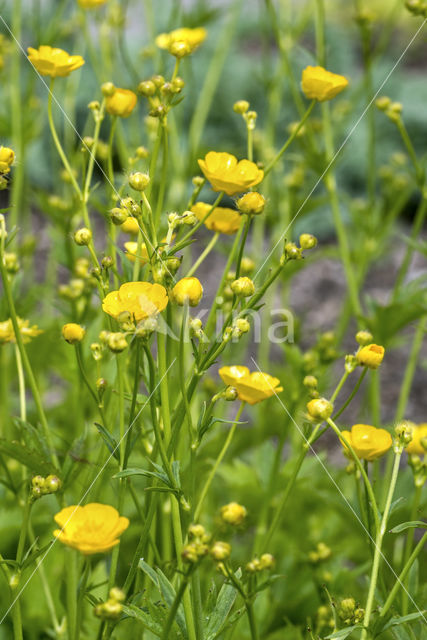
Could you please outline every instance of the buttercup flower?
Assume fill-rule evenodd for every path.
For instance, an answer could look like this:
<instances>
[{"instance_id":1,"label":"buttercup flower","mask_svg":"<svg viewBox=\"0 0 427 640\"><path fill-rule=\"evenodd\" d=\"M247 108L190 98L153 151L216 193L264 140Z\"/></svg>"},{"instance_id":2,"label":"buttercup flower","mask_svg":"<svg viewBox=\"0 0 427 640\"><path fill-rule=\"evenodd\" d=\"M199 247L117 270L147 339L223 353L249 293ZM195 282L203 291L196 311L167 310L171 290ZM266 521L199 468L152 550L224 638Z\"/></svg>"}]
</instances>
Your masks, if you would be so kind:
<instances>
[{"instance_id":1,"label":"buttercup flower","mask_svg":"<svg viewBox=\"0 0 427 640\"><path fill-rule=\"evenodd\" d=\"M39 73L53 78L60 77L66 77L73 71L81 67L85 62L82 56L78 55L70 55L65 51L59 48L53 48L42 44L37 50L29 46L28 51L29 55L28 57L30 61Z\"/></svg>"},{"instance_id":2,"label":"buttercup flower","mask_svg":"<svg viewBox=\"0 0 427 640\"><path fill-rule=\"evenodd\" d=\"M124 246L126 251L126 256L131 262L135 262L138 255L139 261L142 265L146 264L149 260L149 255L145 244L143 242L139 248L137 242L130 241L125 243L124 242Z\"/></svg>"},{"instance_id":3,"label":"buttercup flower","mask_svg":"<svg viewBox=\"0 0 427 640\"><path fill-rule=\"evenodd\" d=\"M256 192L248 192L237 201L237 205L241 213L249 215L258 215L262 213L264 209L265 205L265 199L260 193Z\"/></svg>"},{"instance_id":4,"label":"buttercup flower","mask_svg":"<svg viewBox=\"0 0 427 640\"><path fill-rule=\"evenodd\" d=\"M44 332L38 328L37 325L29 326L29 320L24 320L18 317L18 324L22 338L24 343L28 343L31 339L39 335ZM0 323L0 344L3 344L11 342L15 343L16 341L12 320L8 319L9 320Z\"/></svg>"},{"instance_id":5,"label":"buttercup flower","mask_svg":"<svg viewBox=\"0 0 427 640\"><path fill-rule=\"evenodd\" d=\"M424 423L414 427L412 434L412 440L405 448L408 453L422 456L427 453L427 423Z\"/></svg>"},{"instance_id":6,"label":"buttercup flower","mask_svg":"<svg viewBox=\"0 0 427 640\"><path fill-rule=\"evenodd\" d=\"M185 277L178 281L172 291L173 299L178 305L183 306L187 303L191 306L197 306L199 303L203 295L203 286L197 278L193 277Z\"/></svg>"},{"instance_id":7,"label":"buttercup flower","mask_svg":"<svg viewBox=\"0 0 427 640\"><path fill-rule=\"evenodd\" d=\"M284 389L280 386L280 380L265 373L257 371L251 373L247 367L235 365L233 366L225 366L219 369L219 375L226 384L236 389L240 400L252 405L270 397L276 393L280 392Z\"/></svg>"},{"instance_id":8,"label":"buttercup flower","mask_svg":"<svg viewBox=\"0 0 427 640\"><path fill-rule=\"evenodd\" d=\"M242 219L241 215L234 209L222 207L215 207L203 224L210 230L230 235L236 233L240 226ZM210 204L202 202L198 202L192 206L191 210L196 216L200 220L204 219L212 207Z\"/></svg>"},{"instance_id":9,"label":"buttercup flower","mask_svg":"<svg viewBox=\"0 0 427 640\"><path fill-rule=\"evenodd\" d=\"M373 426L362 424L357 424L352 427L350 431L343 430L342 435L352 447L359 459L371 461L380 457L386 453L392 446L392 439L390 433L384 429L378 428Z\"/></svg>"},{"instance_id":10,"label":"buttercup flower","mask_svg":"<svg viewBox=\"0 0 427 640\"><path fill-rule=\"evenodd\" d=\"M120 229L125 233L132 235L137 235L139 232L139 225L137 219L131 216L130 216L120 225Z\"/></svg>"},{"instance_id":11,"label":"buttercup flower","mask_svg":"<svg viewBox=\"0 0 427 640\"><path fill-rule=\"evenodd\" d=\"M124 312L130 313L136 322L157 314L163 310L168 304L168 298L166 290L163 286L157 283L153 284L146 282L130 282L122 285L118 291L110 292L104 299L102 303L103 310L112 317L116 318Z\"/></svg>"},{"instance_id":12,"label":"buttercup flower","mask_svg":"<svg viewBox=\"0 0 427 640\"><path fill-rule=\"evenodd\" d=\"M106 3L107 0L78 0L78 2L79 6L85 9L90 9L95 8L101 6Z\"/></svg>"},{"instance_id":13,"label":"buttercup flower","mask_svg":"<svg viewBox=\"0 0 427 640\"><path fill-rule=\"evenodd\" d=\"M85 555L108 552L119 543L119 537L129 526L128 518L120 516L117 510L112 506L96 503L90 503L84 506L68 506L55 515L54 519L61 529L53 531L54 536L64 544L78 550Z\"/></svg>"},{"instance_id":14,"label":"buttercup flower","mask_svg":"<svg viewBox=\"0 0 427 640\"><path fill-rule=\"evenodd\" d=\"M378 345L374 344L370 344L361 348L356 354L356 358L361 365L367 367L371 369L375 369L379 367L383 359L385 351L383 346Z\"/></svg>"},{"instance_id":15,"label":"buttercup flower","mask_svg":"<svg viewBox=\"0 0 427 640\"><path fill-rule=\"evenodd\" d=\"M305 95L309 99L315 99L321 102L329 100L333 98L347 87L348 81L345 77L328 71L320 66L309 66L302 72L302 89Z\"/></svg>"},{"instance_id":16,"label":"buttercup flower","mask_svg":"<svg viewBox=\"0 0 427 640\"><path fill-rule=\"evenodd\" d=\"M75 344L82 341L86 333L85 329L81 325L74 323L66 323L62 328L62 335L65 340L70 344Z\"/></svg>"},{"instance_id":17,"label":"buttercup flower","mask_svg":"<svg viewBox=\"0 0 427 640\"><path fill-rule=\"evenodd\" d=\"M214 152L212 151L207 153L204 160L200 159L198 161L200 167L205 176L210 182L214 191L223 191L230 196L248 190L249 188L258 184L263 180L264 172L258 168L256 164L246 159L239 161L234 155L224 152Z\"/></svg>"},{"instance_id":18,"label":"buttercup flower","mask_svg":"<svg viewBox=\"0 0 427 640\"><path fill-rule=\"evenodd\" d=\"M0 146L0 173L4 174L10 172L10 167L14 161L15 155L13 150L7 147Z\"/></svg>"},{"instance_id":19,"label":"buttercup flower","mask_svg":"<svg viewBox=\"0 0 427 640\"><path fill-rule=\"evenodd\" d=\"M162 33L157 36L155 42L158 47L169 51L173 50L173 44L181 43L187 46L188 53L192 53L195 49L203 43L207 36L207 32L205 28L201 27L195 28L187 28L183 27L175 30L169 33Z\"/></svg>"},{"instance_id":20,"label":"buttercup flower","mask_svg":"<svg viewBox=\"0 0 427 640\"><path fill-rule=\"evenodd\" d=\"M133 91L125 89L116 88L113 94L106 98L106 110L111 115L125 118L130 116L136 105L137 101L137 96Z\"/></svg>"}]
</instances>

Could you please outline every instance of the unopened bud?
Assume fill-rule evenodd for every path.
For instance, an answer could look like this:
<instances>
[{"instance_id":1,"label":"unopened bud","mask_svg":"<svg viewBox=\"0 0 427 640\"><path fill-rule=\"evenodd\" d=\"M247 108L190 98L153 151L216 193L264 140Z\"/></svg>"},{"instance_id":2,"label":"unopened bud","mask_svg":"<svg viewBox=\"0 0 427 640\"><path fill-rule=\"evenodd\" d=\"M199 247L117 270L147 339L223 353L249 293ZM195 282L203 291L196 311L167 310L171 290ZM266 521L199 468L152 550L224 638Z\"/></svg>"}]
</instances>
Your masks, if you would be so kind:
<instances>
[{"instance_id":1,"label":"unopened bud","mask_svg":"<svg viewBox=\"0 0 427 640\"><path fill-rule=\"evenodd\" d=\"M77 230L74 235L74 240L77 245L81 246L85 246L89 245L92 239L92 234L91 230L85 227L84 227Z\"/></svg>"}]
</instances>

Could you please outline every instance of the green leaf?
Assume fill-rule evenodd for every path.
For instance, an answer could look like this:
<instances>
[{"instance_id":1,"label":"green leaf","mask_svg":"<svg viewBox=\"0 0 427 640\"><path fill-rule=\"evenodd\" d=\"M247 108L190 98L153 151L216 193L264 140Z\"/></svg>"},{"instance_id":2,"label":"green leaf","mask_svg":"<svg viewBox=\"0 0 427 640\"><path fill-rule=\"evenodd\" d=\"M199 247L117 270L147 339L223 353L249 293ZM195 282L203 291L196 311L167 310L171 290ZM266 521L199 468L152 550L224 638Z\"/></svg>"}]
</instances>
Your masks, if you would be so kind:
<instances>
[{"instance_id":1,"label":"green leaf","mask_svg":"<svg viewBox=\"0 0 427 640\"><path fill-rule=\"evenodd\" d=\"M115 459L118 461L120 460L119 446L117 442L105 428L104 426L96 422L94 422L96 427L108 449Z\"/></svg>"},{"instance_id":2,"label":"green leaf","mask_svg":"<svg viewBox=\"0 0 427 640\"><path fill-rule=\"evenodd\" d=\"M390 530L390 533L399 533L407 529L412 528L422 528L427 529L427 524L426 522L418 521L407 521L409 522L401 523L401 524L394 527Z\"/></svg>"},{"instance_id":3,"label":"green leaf","mask_svg":"<svg viewBox=\"0 0 427 640\"><path fill-rule=\"evenodd\" d=\"M408 622L412 622L421 618L425 620L427 613L427 609L422 611L413 613L405 616L393 618L383 627L383 631L384 631L392 627L402 625Z\"/></svg>"},{"instance_id":4,"label":"green leaf","mask_svg":"<svg viewBox=\"0 0 427 640\"><path fill-rule=\"evenodd\" d=\"M123 605L123 613L127 616L135 619L139 621L145 628L158 637L161 637L162 633L162 626L156 623L153 618L147 610L143 609L131 604Z\"/></svg>"},{"instance_id":5,"label":"green leaf","mask_svg":"<svg viewBox=\"0 0 427 640\"><path fill-rule=\"evenodd\" d=\"M58 470L54 466L54 465L43 457L40 452L29 448L17 441L8 442L6 439L0 439L0 452L21 463L36 474L40 474L45 476L51 474L58 474Z\"/></svg>"},{"instance_id":6,"label":"green leaf","mask_svg":"<svg viewBox=\"0 0 427 640\"><path fill-rule=\"evenodd\" d=\"M325 640L343 640L349 636L354 630L359 629L363 629L363 624L356 624L326 636Z\"/></svg>"},{"instance_id":7,"label":"green leaf","mask_svg":"<svg viewBox=\"0 0 427 640\"><path fill-rule=\"evenodd\" d=\"M54 543L53 539L51 542L39 549L24 558L24 560L21 565L21 569L23 570L31 565L38 557L42 555L46 552L47 553L49 548L54 544Z\"/></svg>"},{"instance_id":8,"label":"green leaf","mask_svg":"<svg viewBox=\"0 0 427 640\"><path fill-rule=\"evenodd\" d=\"M237 591L231 584L224 584L219 593L216 604L212 612L206 621L205 630L205 640L214 640L225 624L235 601L237 596ZM238 579L242 576L240 568L235 574Z\"/></svg>"}]
</instances>

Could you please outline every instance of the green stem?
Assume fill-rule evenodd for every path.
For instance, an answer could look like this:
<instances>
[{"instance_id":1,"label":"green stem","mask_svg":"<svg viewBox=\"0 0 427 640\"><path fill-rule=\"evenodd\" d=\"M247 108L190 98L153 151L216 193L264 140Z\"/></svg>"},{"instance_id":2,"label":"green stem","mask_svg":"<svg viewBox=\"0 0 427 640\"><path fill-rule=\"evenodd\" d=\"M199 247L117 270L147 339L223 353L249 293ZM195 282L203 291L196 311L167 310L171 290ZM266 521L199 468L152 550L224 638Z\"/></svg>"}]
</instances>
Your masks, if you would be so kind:
<instances>
[{"instance_id":1,"label":"green stem","mask_svg":"<svg viewBox=\"0 0 427 640\"><path fill-rule=\"evenodd\" d=\"M202 489L198 503L194 513L194 521L198 522L206 495L221 463L232 441L238 422L245 406L245 402L241 402L240 406L223 446L207 479Z\"/></svg>"},{"instance_id":2,"label":"green stem","mask_svg":"<svg viewBox=\"0 0 427 640\"><path fill-rule=\"evenodd\" d=\"M17 316L13 299L8 275L4 263L4 257L2 248L0 248L0 271L3 283L4 291L14 331L16 343L21 357L23 366L36 406L42 429L50 450L50 454L53 463L57 468L59 465L55 452L47 420L44 412L40 395L25 347L19 327Z\"/></svg>"},{"instance_id":3,"label":"green stem","mask_svg":"<svg viewBox=\"0 0 427 640\"><path fill-rule=\"evenodd\" d=\"M333 420L336 421L336 420L345 410L351 402L357 393L359 389L368 370L365 366L362 372L357 383L356 384L353 390L344 404L337 413L333 416Z\"/></svg>"},{"instance_id":4,"label":"green stem","mask_svg":"<svg viewBox=\"0 0 427 640\"><path fill-rule=\"evenodd\" d=\"M419 321L416 330L411 349L400 390L397 408L395 418L395 422L400 422L404 417L411 389L412 383L415 373L417 364L426 330L427 316L423 316Z\"/></svg>"},{"instance_id":5,"label":"green stem","mask_svg":"<svg viewBox=\"0 0 427 640\"><path fill-rule=\"evenodd\" d=\"M24 509L23 520L21 524L20 534L18 544L17 552L16 556L16 560L20 565L24 556L26 537L27 537L29 518L30 514L32 505L32 501L27 497Z\"/></svg>"},{"instance_id":6,"label":"green stem","mask_svg":"<svg viewBox=\"0 0 427 640\"><path fill-rule=\"evenodd\" d=\"M61 144L56 130L52 113L52 104L53 94L54 78L52 78L50 84L49 92L48 97L48 117L49 125L53 139L59 155L66 170L69 176L71 182L80 200L83 200L83 195L81 190L76 180L73 172Z\"/></svg>"},{"instance_id":7,"label":"green stem","mask_svg":"<svg viewBox=\"0 0 427 640\"><path fill-rule=\"evenodd\" d=\"M400 588L405 588L405 580L412 566L419 554L423 549L427 541L427 533L426 531L407 560L403 568L387 598L381 610L379 617L381 618L385 617L389 610ZM408 597L408 593L404 594Z\"/></svg>"},{"instance_id":8,"label":"green stem","mask_svg":"<svg viewBox=\"0 0 427 640\"><path fill-rule=\"evenodd\" d=\"M309 117L317 101L313 100L310 104L308 108L298 124L293 130L290 136L276 155L270 162L267 166L264 171L264 177L266 177L271 170L288 148L297 136L300 131Z\"/></svg>"},{"instance_id":9,"label":"green stem","mask_svg":"<svg viewBox=\"0 0 427 640\"><path fill-rule=\"evenodd\" d=\"M66 558L69 560L64 566L67 581L66 588L67 618L68 636L69 640L76 640L77 603L77 566L78 556L76 550L67 550L67 552L71 557Z\"/></svg>"},{"instance_id":10,"label":"green stem","mask_svg":"<svg viewBox=\"0 0 427 640\"><path fill-rule=\"evenodd\" d=\"M253 608L253 604L251 600L245 598L245 606L248 618L251 636L251 640L258 640L259 637L257 629L256 621Z\"/></svg>"},{"instance_id":11,"label":"green stem","mask_svg":"<svg viewBox=\"0 0 427 640\"><path fill-rule=\"evenodd\" d=\"M19 387L20 409L20 416L23 421L26 421L26 402L25 383L24 370L23 372L22 359L18 348L15 344L15 353L16 361L18 376Z\"/></svg>"},{"instance_id":12,"label":"green stem","mask_svg":"<svg viewBox=\"0 0 427 640\"><path fill-rule=\"evenodd\" d=\"M403 566L406 566L411 556L414 534L414 529L409 529L407 533L404 550L403 559ZM409 521L415 521L417 518L417 513L419 508L422 492L422 486L416 486L411 512L409 519ZM402 595L402 616L408 615L409 597L407 581L405 580L402 586L403 586L404 591Z\"/></svg>"},{"instance_id":13,"label":"green stem","mask_svg":"<svg viewBox=\"0 0 427 640\"><path fill-rule=\"evenodd\" d=\"M244 230L241 244L240 245L238 254L236 262L235 276L236 280L240 275L241 264L246 243L251 224L252 220L252 216L247 215L244 226Z\"/></svg>"},{"instance_id":14,"label":"green stem","mask_svg":"<svg viewBox=\"0 0 427 640\"><path fill-rule=\"evenodd\" d=\"M11 77L9 82L11 102L11 138L18 161L14 169L11 198L10 225L12 229L17 223L22 224L24 197L25 192L24 188L25 162L24 154L25 150L25 138L23 130L23 107L25 100L21 93L22 84L21 81L21 63L22 53L19 46L13 46L13 55L10 67ZM11 31L17 43L22 42L22 0L14 0L13 5Z\"/></svg>"},{"instance_id":15,"label":"green stem","mask_svg":"<svg viewBox=\"0 0 427 640\"><path fill-rule=\"evenodd\" d=\"M374 603L376 587L377 583L380 564L382 553L382 543L386 531L388 518L396 483L399 470L400 460L402 452L399 449L395 454L394 466L383 515L380 526L377 532L375 543L375 550L369 589L365 610L365 614L363 622L363 628L361 636L361 640L367 640L369 631L368 630Z\"/></svg>"},{"instance_id":16,"label":"green stem","mask_svg":"<svg viewBox=\"0 0 427 640\"><path fill-rule=\"evenodd\" d=\"M186 275L186 277L194 276L194 274L209 254L214 247L221 233L216 232L213 236L203 252L200 255L194 263L191 268Z\"/></svg>"},{"instance_id":17,"label":"green stem","mask_svg":"<svg viewBox=\"0 0 427 640\"><path fill-rule=\"evenodd\" d=\"M170 632L177 613L178 609L187 587L189 582L190 572L188 572L183 578L170 608L161 636L161 640L168 640L170 637Z\"/></svg>"}]
</instances>

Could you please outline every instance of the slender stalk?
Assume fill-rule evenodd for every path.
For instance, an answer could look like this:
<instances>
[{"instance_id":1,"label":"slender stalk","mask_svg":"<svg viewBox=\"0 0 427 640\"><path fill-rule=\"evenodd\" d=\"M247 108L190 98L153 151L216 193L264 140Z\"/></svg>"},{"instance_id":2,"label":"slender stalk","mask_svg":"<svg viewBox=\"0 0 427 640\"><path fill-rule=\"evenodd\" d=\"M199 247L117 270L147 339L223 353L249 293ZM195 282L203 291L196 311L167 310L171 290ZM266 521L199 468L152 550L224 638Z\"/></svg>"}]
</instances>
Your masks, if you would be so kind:
<instances>
[{"instance_id":1,"label":"slender stalk","mask_svg":"<svg viewBox=\"0 0 427 640\"><path fill-rule=\"evenodd\" d=\"M253 607L252 601L248 599L245 599L245 606L248 618L251 636L251 640L258 640L259 638Z\"/></svg>"},{"instance_id":2,"label":"slender stalk","mask_svg":"<svg viewBox=\"0 0 427 640\"><path fill-rule=\"evenodd\" d=\"M238 254L236 262L235 276L236 280L240 275L241 264L245 247L247 240L252 220L252 216L247 215L244 225L244 230L241 244L240 245Z\"/></svg>"},{"instance_id":3,"label":"slender stalk","mask_svg":"<svg viewBox=\"0 0 427 640\"><path fill-rule=\"evenodd\" d=\"M3 250L0 245L0 271L3 283L4 291L14 331L16 343L21 357L23 366L36 406L42 429L50 450L50 455L53 463L57 467L59 466L57 457L55 453L52 439L46 417L44 411L40 395L32 369L24 344L20 330L17 316L13 299L8 275L5 268Z\"/></svg>"},{"instance_id":4,"label":"slender stalk","mask_svg":"<svg viewBox=\"0 0 427 640\"><path fill-rule=\"evenodd\" d=\"M25 380L23 368L22 359L18 348L15 344L15 354L18 376L19 389L20 407L20 416L23 421L26 421L26 403Z\"/></svg>"},{"instance_id":5,"label":"slender stalk","mask_svg":"<svg viewBox=\"0 0 427 640\"><path fill-rule=\"evenodd\" d=\"M67 618L68 638L70 640L76 640L77 603L77 564L78 558L76 550L67 550L68 556L65 560L66 587Z\"/></svg>"},{"instance_id":6,"label":"slender stalk","mask_svg":"<svg viewBox=\"0 0 427 640\"><path fill-rule=\"evenodd\" d=\"M189 582L190 572L188 572L183 578L171 606L166 620L165 625L162 631L161 640L168 640L170 637L170 632L178 610L180 604L186 590Z\"/></svg>"},{"instance_id":7,"label":"slender stalk","mask_svg":"<svg viewBox=\"0 0 427 640\"><path fill-rule=\"evenodd\" d=\"M198 522L206 495L221 463L232 441L238 422L245 406L245 402L241 402L239 409L235 417L235 419L230 429L224 444L206 481L201 492L194 514L194 521Z\"/></svg>"},{"instance_id":8,"label":"slender stalk","mask_svg":"<svg viewBox=\"0 0 427 640\"><path fill-rule=\"evenodd\" d=\"M25 138L23 128L23 107L25 100L21 93L22 84L21 79L21 64L22 53L19 46L14 46L10 68L10 79L8 85L10 89L11 107L11 135L14 148L18 161L14 169L11 198L11 203L12 207L10 215L11 216L10 225L12 229L17 223L22 221L25 189L24 190L25 170ZM22 0L14 0L12 13L11 30L17 44L22 42L22 20L23 16L22 7Z\"/></svg>"},{"instance_id":9,"label":"slender stalk","mask_svg":"<svg viewBox=\"0 0 427 640\"><path fill-rule=\"evenodd\" d=\"M290 136L276 155L270 162L267 166L264 171L264 177L266 177L271 170L279 160L288 148L292 143L299 133L310 115L317 101L313 100L310 104L297 126L293 130Z\"/></svg>"},{"instance_id":10,"label":"slender stalk","mask_svg":"<svg viewBox=\"0 0 427 640\"><path fill-rule=\"evenodd\" d=\"M404 568L407 564L411 555L414 537L414 530L410 528L407 532L403 557L403 566ZM422 486L416 486L409 521L414 521L417 519L417 515L420 504L422 492ZM409 600L408 585L405 579L402 586L404 590L402 596L402 616L408 615Z\"/></svg>"},{"instance_id":11,"label":"slender stalk","mask_svg":"<svg viewBox=\"0 0 427 640\"><path fill-rule=\"evenodd\" d=\"M361 640L366 640L369 636L369 626L375 598L375 593L378 577L382 552L382 543L386 531L389 513L396 483L399 470L400 460L402 453L401 449L395 452L393 471L386 501L385 507L380 526L377 532L375 543L375 549L369 589L365 610L365 614L363 622L363 628L361 636Z\"/></svg>"},{"instance_id":12,"label":"slender stalk","mask_svg":"<svg viewBox=\"0 0 427 640\"><path fill-rule=\"evenodd\" d=\"M414 337L409 357L406 366L400 390L395 419L396 422L400 422L404 417L411 389L412 383L415 373L417 364L426 330L427 320L427 315L421 318L418 323Z\"/></svg>"},{"instance_id":13,"label":"slender stalk","mask_svg":"<svg viewBox=\"0 0 427 640\"><path fill-rule=\"evenodd\" d=\"M344 404L337 413L333 416L333 420L336 421L336 420L345 410L351 402L357 393L359 389L368 370L366 366L361 373L360 377L353 390Z\"/></svg>"},{"instance_id":14,"label":"slender stalk","mask_svg":"<svg viewBox=\"0 0 427 640\"><path fill-rule=\"evenodd\" d=\"M213 236L203 252L200 255L194 263L186 275L186 277L194 276L194 274L212 250L214 247L221 233L216 232Z\"/></svg>"}]
</instances>

